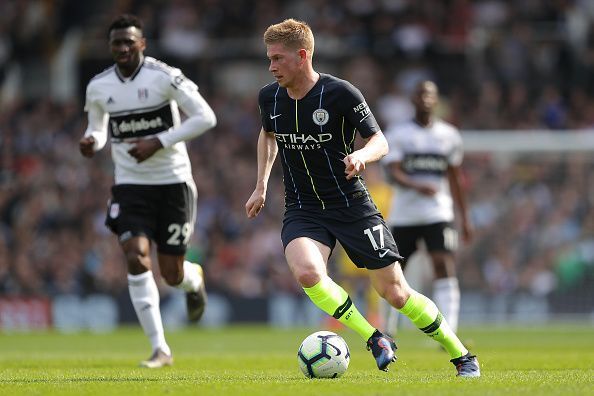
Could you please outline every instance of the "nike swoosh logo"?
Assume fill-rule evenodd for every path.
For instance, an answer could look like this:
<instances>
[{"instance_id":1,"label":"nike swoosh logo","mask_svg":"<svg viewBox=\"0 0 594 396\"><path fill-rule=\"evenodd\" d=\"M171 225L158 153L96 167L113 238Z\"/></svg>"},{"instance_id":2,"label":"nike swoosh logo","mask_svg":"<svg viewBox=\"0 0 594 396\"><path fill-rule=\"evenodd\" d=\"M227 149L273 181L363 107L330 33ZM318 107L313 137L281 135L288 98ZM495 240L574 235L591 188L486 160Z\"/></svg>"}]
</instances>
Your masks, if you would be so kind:
<instances>
[{"instance_id":1,"label":"nike swoosh logo","mask_svg":"<svg viewBox=\"0 0 594 396\"><path fill-rule=\"evenodd\" d=\"M384 251L379 253L379 257L382 258L388 253L391 251L388 249L384 249Z\"/></svg>"},{"instance_id":2,"label":"nike swoosh logo","mask_svg":"<svg viewBox=\"0 0 594 396\"><path fill-rule=\"evenodd\" d=\"M347 299L344 304L338 307L336 311L334 312L333 316L335 319L339 319L341 317L350 309L352 305L352 301L350 297L347 297Z\"/></svg>"},{"instance_id":3,"label":"nike swoosh logo","mask_svg":"<svg viewBox=\"0 0 594 396\"><path fill-rule=\"evenodd\" d=\"M271 114L269 115L271 120L272 120L282 115L283 114L274 115L274 116Z\"/></svg>"}]
</instances>

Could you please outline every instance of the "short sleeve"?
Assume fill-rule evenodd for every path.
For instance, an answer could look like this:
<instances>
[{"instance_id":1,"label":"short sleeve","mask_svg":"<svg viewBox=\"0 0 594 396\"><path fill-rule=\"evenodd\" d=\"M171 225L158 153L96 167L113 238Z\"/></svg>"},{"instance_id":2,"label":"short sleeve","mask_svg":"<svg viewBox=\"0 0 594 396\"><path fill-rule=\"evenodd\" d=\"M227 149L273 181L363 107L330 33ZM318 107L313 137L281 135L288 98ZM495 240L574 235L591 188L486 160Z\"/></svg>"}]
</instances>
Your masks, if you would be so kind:
<instances>
[{"instance_id":1,"label":"short sleeve","mask_svg":"<svg viewBox=\"0 0 594 396\"><path fill-rule=\"evenodd\" d=\"M171 95L174 100L180 105L189 100L193 100L198 93L198 87L193 81L189 79L182 73L180 69L176 68L172 68L169 76L170 78Z\"/></svg>"},{"instance_id":2,"label":"short sleeve","mask_svg":"<svg viewBox=\"0 0 594 396\"><path fill-rule=\"evenodd\" d=\"M262 88L259 93L258 100L258 106L260 114L261 121L264 131L269 132L275 131L272 124L272 120L266 115L268 114L265 107L266 105L266 99L265 88Z\"/></svg>"},{"instance_id":3,"label":"short sleeve","mask_svg":"<svg viewBox=\"0 0 594 396\"><path fill-rule=\"evenodd\" d=\"M362 137L367 138L381 130L371 110L361 92L351 84L345 81L344 87L343 98L341 98L347 106L345 115L347 119L359 132Z\"/></svg>"},{"instance_id":4,"label":"short sleeve","mask_svg":"<svg viewBox=\"0 0 594 396\"><path fill-rule=\"evenodd\" d=\"M463 160L463 142L461 136L457 130L453 129L452 132L452 146L450 152L448 156L448 163L452 166L460 166Z\"/></svg>"}]
</instances>

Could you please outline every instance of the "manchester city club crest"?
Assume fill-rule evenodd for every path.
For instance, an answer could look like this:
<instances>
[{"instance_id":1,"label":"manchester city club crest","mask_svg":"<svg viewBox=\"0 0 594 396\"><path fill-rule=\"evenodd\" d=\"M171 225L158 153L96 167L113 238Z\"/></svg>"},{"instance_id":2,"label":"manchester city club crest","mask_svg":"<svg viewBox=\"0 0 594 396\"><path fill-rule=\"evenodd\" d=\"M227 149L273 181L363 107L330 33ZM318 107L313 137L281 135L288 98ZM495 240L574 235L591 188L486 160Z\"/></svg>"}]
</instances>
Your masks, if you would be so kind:
<instances>
[{"instance_id":1,"label":"manchester city club crest","mask_svg":"<svg viewBox=\"0 0 594 396\"><path fill-rule=\"evenodd\" d=\"M329 120L329 113L324 109L320 108L316 110L312 113L313 122L316 124L320 126L325 125Z\"/></svg>"}]
</instances>

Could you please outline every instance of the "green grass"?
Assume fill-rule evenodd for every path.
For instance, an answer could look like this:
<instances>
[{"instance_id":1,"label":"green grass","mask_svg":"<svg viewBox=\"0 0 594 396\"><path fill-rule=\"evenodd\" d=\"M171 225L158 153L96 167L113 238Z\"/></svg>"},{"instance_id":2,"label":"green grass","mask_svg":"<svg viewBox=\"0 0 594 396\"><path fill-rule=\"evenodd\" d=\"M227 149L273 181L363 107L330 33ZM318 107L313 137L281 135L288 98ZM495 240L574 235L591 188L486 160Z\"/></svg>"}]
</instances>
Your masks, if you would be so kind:
<instances>
[{"instance_id":1,"label":"green grass","mask_svg":"<svg viewBox=\"0 0 594 396\"><path fill-rule=\"evenodd\" d=\"M590 325L558 325L546 327L480 328L466 329L461 335L462 340L472 340L473 352L479 356L482 367L482 377L478 379L458 379L447 355L421 333L412 329L404 330L397 339L399 360L388 373L378 371L370 354L354 333L347 330L339 331L346 339L352 354L349 370L342 378L331 380L308 380L300 372L297 364L296 351L301 340L316 329L276 330L264 327L234 327L218 330L190 329L168 333L168 340L174 352L175 363L173 367L156 370L140 369L136 364L150 353L147 341L138 328L125 328L110 334L0 333L0 395L198 395L202 396L277 395L479 395L594 395L594 328Z\"/></svg>"}]
</instances>

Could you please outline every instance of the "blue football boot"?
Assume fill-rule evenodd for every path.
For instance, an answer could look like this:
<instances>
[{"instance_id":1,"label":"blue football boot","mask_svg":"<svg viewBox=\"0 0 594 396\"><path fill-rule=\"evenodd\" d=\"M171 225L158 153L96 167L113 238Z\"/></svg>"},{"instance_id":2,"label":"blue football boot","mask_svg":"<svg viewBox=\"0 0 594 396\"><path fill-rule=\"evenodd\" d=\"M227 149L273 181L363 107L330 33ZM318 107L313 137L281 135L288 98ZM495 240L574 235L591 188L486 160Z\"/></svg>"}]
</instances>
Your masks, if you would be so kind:
<instances>
[{"instance_id":1,"label":"blue football boot","mask_svg":"<svg viewBox=\"0 0 594 396\"><path fill-rule=\"evenodd\" d=\"M462 377L480 377L480 369L478 359L473 354L472 356L470 352L465 355L455 359L450 360L455 366L458 372L457 376Z\"/></svg>"},{"instance_id":2,"label":"blue football boot","mask_svg":"<svg viewBox=\"0 0 594 396\"><path fill-rule=\"evenodd\" d=\"M367 350L371 350L379 370L388 371L388 367L390 363L395 362L397 358L394 352L397 348L393 339L376 330L367 342Z\"/></svg>"}]
</instances>

